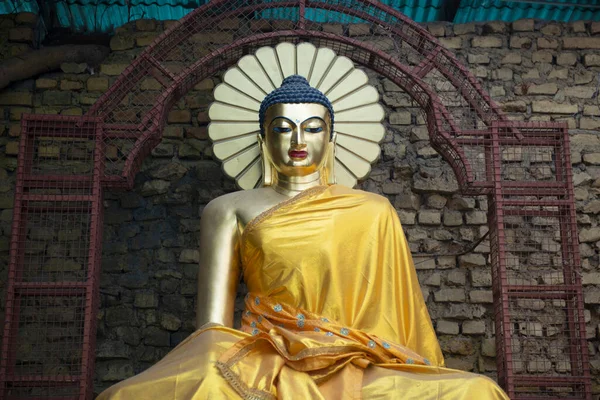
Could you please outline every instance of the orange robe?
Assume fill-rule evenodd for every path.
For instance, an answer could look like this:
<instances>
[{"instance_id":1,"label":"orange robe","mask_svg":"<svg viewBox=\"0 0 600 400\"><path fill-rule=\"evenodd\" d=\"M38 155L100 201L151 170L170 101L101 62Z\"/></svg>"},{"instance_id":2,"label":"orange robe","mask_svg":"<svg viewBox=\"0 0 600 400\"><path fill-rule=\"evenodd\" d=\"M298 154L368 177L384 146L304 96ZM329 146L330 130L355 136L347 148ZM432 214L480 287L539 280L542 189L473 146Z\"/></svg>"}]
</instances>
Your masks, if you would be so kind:
<instances>
[{"instance_id":1,"label":"orange robe","mask_svg":"<svg viewBox=\"0 0 600 400\"><path fill-rule=\"evenodd\" d=\"M311 189L261 214L248 224L241 236L241 257L244 279L249 289L241 331L219 326L208 327L195 332L153 367L108 389L100 395L100 399L264 399L508 399L503 391L491 380L485 377L443 367L443 358L420 289L409 250L395 210L386 199L378 195L334 185Z\"/></svg>"}]
</instances>

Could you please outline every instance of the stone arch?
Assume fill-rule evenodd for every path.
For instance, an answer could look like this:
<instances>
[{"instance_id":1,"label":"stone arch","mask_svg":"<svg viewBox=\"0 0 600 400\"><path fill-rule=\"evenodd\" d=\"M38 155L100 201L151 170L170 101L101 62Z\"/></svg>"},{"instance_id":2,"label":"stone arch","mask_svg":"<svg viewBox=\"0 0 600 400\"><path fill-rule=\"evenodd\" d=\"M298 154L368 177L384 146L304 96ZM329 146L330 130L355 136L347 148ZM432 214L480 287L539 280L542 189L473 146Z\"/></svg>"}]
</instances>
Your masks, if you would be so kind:
<instances>
[{"instance_id":1,"label":"stone arch","mask_svg":"<svg viewBox=\"0 0 600 400\"><path fill-rule=\"evenodd\" d=\"M308 41L327 47L386 77L407 92L425 113L431 144L453 168L463 194L488 195L492 199L489 219L494 282L497 356L499 380L512 398L517 386L545 386L558 380L516 377L513 372L511 338L513 322L508 305L513 296L538 296L540 291L531 285L511 285L507 267L507 242L504 236L505 216L526 212L523 207L558 207L564 262L564 285L552 285L552 289L572 297L573 306L568 308L569 345L572 350L571 375L559 383L582 393L590 393L585 337L576 332L585 332L579 265L572 184L566 127L558 124L516 124L508 121L470 72L423 28L393 9L374 0L304 0L263 2L215 0L198 9L173 25L129 65L110 88L83 117L29 116L24 118L18 175L6 314L5 337L10 337L19 320L19 308L15 303L24 293L62 290L65 296L78 295L85 299L85 315L83 327L82 378L77 381L82 398L89 397L94 365L93 355L102 225L101 191L108 188L131 188L142 161L160 141L167 114L176 101L203 79L224 70L246 54L261 46L276 44L281 41ZM56 209L69 209L69 201L76 201L88 218L89 255L84 283L59 286L54 282L27 284L18 281L22 258L26 247L23 228L37 202L54 202ZM33 167L36 139L48 137L91 138L95 145L91 169L85 174L67 175L38 173ZM538 146L555 149L551 156L556 158L556 180L552 182L512 181L503 178L503 150L507 146ZM289 19L268 24L265 32L235 36L231 31L213 32L212 27L228 23L232 16L244 15L250 27L265 11L294 10ZM326 32L305 17L311 12L333 12L365 21L368 25L362 32ZM10 382L11 342L4 341L0 378L3 388ZM449 95L443 95L427 81L431 74L443 80L451 90ZM160 89L151 97L142 90L145 78L154 78ZM392 44L385 52L370 40L376 36ZM542 201L523 198L511 200L511 196L550 196ZM106 158L107 149L116 142L119 152ZM31 195L29 188L41 189L41 194Z\"/></svg>"}]
</instances>

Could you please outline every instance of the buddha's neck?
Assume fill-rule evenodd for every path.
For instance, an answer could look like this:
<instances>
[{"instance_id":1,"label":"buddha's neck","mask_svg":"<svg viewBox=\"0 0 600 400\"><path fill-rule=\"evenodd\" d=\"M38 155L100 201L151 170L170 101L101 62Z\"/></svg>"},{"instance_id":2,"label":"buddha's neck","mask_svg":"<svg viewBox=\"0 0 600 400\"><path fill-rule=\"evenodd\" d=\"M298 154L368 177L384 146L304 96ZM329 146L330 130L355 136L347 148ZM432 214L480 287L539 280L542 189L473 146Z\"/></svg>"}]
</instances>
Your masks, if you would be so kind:
<instances>
[{"instance_id":1,"label":"buddha's neck","mask_svg":"<svg viewBox=\"0 0 600 400\"><path fill-rule=\"evenodd\" d=\"M278 173L272 187L277 192L291 197L307 189L318 186L323 184L320 171L317 171L309 175L303 176L288 176Z\"/></svg>"}]
</instances>

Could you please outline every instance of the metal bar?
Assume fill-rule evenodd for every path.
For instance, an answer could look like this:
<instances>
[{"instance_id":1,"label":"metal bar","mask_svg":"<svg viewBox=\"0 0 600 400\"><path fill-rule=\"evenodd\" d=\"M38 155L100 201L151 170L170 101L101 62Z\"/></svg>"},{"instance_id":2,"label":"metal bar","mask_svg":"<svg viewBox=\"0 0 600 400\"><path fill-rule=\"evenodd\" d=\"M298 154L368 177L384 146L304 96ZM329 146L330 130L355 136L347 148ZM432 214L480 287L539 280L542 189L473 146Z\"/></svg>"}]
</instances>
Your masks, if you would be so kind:
<instances>
[{"instance_id":1,"label":"metal bar","mask_svg":"<svg viewBox=\"0 0 600 400\"><path fill-rule=\"evenodd\" d=\"M504 209L504 214L508 216L531 216L550 217L560 218L560 211L536 210L512 209Z\"/></svg>"},{"instance_id":2,"label":"metal bar","mask_svg":"<svg viewBox=\"0 0 600 400\"><path fill-rule=\"evenodd\" d=\"M577 355L581 361L581 364L576 364L577 360L572 360L572 365L581 374L586 378L584 387L586 399L591 399L591 380L585 322L584 313L584 305L580 273L581 265L577 227L572 167L570 156L570 146L568 129L565 125L563 128L563 141L561 157L556 157L556 169L561 172L561 177L566 183L567 189L565 194L570 201L568 205L563 208L565 216L561 224L561 244L565 242L567 243L563 251L567 251L570 261L567 266L569 269L564 272L566 276L568 271L573 276L567 281L565 275L565 282L571 282L578 288L575 299L573 301L576 306L576 311L572 311L568 314L570 329L571 325L579 330L580 334L579 341L572 333L576 331L571 331L570 337L573 347L577 349ZM563 259L567 258L563 252ZM560 165L560 160L564 163Z\"/></svg>"},{"instance_id":3,"label":"metal bar","mask_svg":"<svg viewBox=\"0 0 600 400\"><path fill-rule=\"evenodd\" d=\"M17 179L15 189L15 203L11 233L9 266L7 280L7 289L5 309L5 319L2 348L0 359L0 395L5 396L7 385L7 375L13 373L17 346L13 341L17 334L20 309L20 304L15 297L15 283L20 280L21 271L18 269L23 265L24 247L20 239L26 235L26 216L23 209L23 177L28 171L30 165L29 160L32 139L26 134L28 127L28 119L23 119L22 124L21 137L19 145L19 155L17 169Z\"/></svg>"},{"instance_id":4,"label":"metal bar","mask_svg":"<svg viewBox=\"0 0 600 400\"><path fill-rule=\"evenodd\" d=\"M94 186L92 196L92 203L89 238L88 263L88 268L86 280L85 315L84 324L82 358L81 370L83 374L80 384L80 393L82 399L91 399L93 394L93 379L95 346L95 338L91 337L96 334L95 326L96 314L95 306L97 302L94 297L98 294L98 280L96 276L99 269L99 258L101 254L102 241L102 227L101 225L103 208L102 205L102 196L101 177L104 170L105 146L101 124L98 124L96 134L96 146L94 154Z\"/></svg>"},{"instance_id":5,"label":"metal bar","mask_svg":"<svg viewBox=\"0 0 600 400\"><path fill-rule=\"evenodd\" d=\"M428 74L434 67L433 59L439 54L440 47L437 47L415 67L413 68L413 72L415 76L422 78Z\"/></svg>"},{"instance_id":6,"label":"metal bar","mask_svg":"<svg viewBox=\"0 0 600 400\"><path fill-rule=\"evenodd\" d=\"M491 246L491 250L496 253L497 265L493 266L496 270L494 286L497 292L494 297L494 305L496 317L496 340L497 348L503 351L503 357L499 357L497 365L503 386L509 398L514 398L515 393L514 382L510 321L509 311L504 306L509 304L509 296L507 288L506 252L506 241L504 233L503 183L501 177L501 154L497 124L492 123L492 145L490 149L491 161L491 175L494 185L492 207L495 214L495 224L489 228L495 231L495 246Z\"/></svg>"},{"instance_id":7,"label":"metal bar","mask_svg":"<svg viewBox=\"0 0 600 400\"><path fill-rule=\"evenodd\" d=\"M569 205L569 200L555 200L537 199L533 200L511 199L504 199L504 203L505 207L512 206L529 206L533 207L537 206L558 207ZM537 210L522 210L525 211L531 211L531 215L537 215Z\"/></svg>"},{"instance_id":8,"label":"metal bar","mask_svg":"<svg viewBox=\"0 0 600 400\"><path fill-rule=\"evenodd\" d=\"M93 195L66 195L44 194L23 194L23 201L37 201L68 202L94 202Z\"/></svg>"},{"instance_id":9,"label":"metal bar","mask_svg":"<svg viewBox=\"0 0 600 400\"><path fill-rule=\"evenodd\" d=\"M299 3L299 14L298 29L303 30L306 28L306 16L305 18L306 6L307 0L300 0Z\"/></svg>"}]
</instances>

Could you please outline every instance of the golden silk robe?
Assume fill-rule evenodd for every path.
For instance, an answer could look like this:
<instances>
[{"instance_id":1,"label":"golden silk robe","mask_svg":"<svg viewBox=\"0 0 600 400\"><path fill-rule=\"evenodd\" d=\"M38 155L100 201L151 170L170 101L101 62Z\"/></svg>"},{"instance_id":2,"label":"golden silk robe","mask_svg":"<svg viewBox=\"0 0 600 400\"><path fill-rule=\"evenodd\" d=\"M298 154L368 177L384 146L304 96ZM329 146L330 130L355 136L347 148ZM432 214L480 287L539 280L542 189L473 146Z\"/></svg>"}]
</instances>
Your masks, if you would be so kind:
<instances>
[{"instance_id":1,"label":"golden silk robe","mask_svg":"<svg viewBox=\"0 0 600 400\"><path fill-rule=\"evenodd\" d=\"M99 396L100 400L145 399L414 399L508 399L503 391L491 380L485 377L443 367L443 358L420 289L410 254L397 214L387 199L377 195L335 185L313 188L263 213L251 221L240 234L243 275L249 290L240 331L220 326L210 326L195 332L153 367L108 389Z\"/></svg>"}]
</instances>

